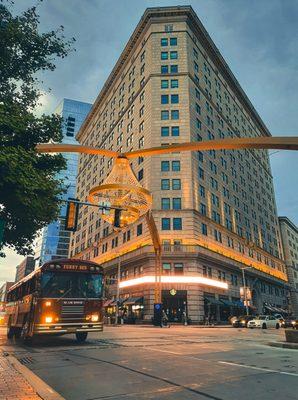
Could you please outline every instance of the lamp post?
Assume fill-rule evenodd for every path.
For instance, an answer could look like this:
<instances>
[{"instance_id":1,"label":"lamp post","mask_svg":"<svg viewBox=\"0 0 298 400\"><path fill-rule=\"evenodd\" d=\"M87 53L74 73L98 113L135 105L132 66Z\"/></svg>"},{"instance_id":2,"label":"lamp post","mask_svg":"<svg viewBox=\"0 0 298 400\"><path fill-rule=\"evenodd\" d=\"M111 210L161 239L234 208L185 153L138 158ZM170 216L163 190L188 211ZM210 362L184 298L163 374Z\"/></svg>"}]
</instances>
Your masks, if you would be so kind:
<instances>
[{"instance_id":1,"label":"lamp post","mask_svg":"<svg viewBox=\"0 0 298 400\"><path fill-rule=\"evenodd\" d=\"M242 271L243 286L244 294L244 299L246 311L246 315L249 315L249 311L247 299L247 290L245 276L245 270L248 269L253 268L251 267L240 267L240 268Z\"/></svg>"},{"instance_id":2,"label":"lamp post","mask_svg":"<svg viewBox=\"0 0 298 400\"><path fill-rule=\"evenodd\" d=\"M115 324L118 324L119 309L119 305L120 287L120 279L121 275L120 271L121 263L120 252L118 256L117 273L117 283L116 300L116 307L115 320Z\"/></svg>"}]
</instances>

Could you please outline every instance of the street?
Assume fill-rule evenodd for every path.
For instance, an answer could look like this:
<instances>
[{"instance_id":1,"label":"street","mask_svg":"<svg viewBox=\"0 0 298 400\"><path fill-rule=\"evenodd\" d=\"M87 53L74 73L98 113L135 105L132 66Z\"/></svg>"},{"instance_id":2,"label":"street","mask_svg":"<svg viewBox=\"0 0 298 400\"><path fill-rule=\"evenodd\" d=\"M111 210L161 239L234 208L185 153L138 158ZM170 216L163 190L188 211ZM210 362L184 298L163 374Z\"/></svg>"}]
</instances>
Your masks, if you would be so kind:
<instances>
[{"instance_id":1,"label":"street","mask_svg":"<svg viewBox=\"0 0 298 400\"><path fill-rule=\"evenodd\" d=\"M53 338L40 338L30 347L17 342L8 342L5 337L5 330L1 329L1 349L13 355L67 400L126 399L199 399L230 400L246 399L263 400L275 398L297 399L298 363L297 351L270 347L266 344L271 341L283 340L284 330L256 330L225 328L201 328L193 326L174 326L163 328L124 325L117 327L105 327L104 333L91 335L85 344L79 346L71 335Z\"/></svg>"}]
</instances>

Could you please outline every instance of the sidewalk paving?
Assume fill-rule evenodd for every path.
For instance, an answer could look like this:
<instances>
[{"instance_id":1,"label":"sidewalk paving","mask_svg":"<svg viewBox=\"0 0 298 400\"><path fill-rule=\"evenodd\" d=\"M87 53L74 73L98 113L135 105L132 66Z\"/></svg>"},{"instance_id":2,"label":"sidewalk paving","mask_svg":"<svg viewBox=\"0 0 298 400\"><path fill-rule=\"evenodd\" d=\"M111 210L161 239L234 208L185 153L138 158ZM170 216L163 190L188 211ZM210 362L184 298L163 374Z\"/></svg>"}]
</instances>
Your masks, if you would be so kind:
<instances>
[{"instance_id":1,"label":"sidewalk paving","mask_svg":"<svg viewBox=\"0 0 298 400\"><path fill-rule=\"evenodd\" d=\"M13 366L9 361L9 359L0 351L0 400L41 400L41 398L27 381Z\"/></svg>"}]
</instances>

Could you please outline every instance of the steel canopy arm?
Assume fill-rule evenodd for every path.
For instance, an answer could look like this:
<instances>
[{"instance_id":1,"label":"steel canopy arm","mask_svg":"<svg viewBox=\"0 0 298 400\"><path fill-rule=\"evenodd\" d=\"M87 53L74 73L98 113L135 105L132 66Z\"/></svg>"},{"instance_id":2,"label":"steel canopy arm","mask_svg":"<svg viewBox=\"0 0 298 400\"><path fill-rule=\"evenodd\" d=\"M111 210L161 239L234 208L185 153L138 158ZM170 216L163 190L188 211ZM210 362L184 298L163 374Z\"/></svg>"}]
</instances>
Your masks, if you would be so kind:
<instances>
[{"instance_id":1,"label":"steel canopy arm","mask_svg":"<svg viewBox=\"0 0 298 400\"><path fill-rule=\"evenodd\" d=\"M270 149L293 150L298 150L298 137L293 136L291 137L275 137L237 138L233 138L214 140L195 142L180 143L150 148L148 149L142 149L130 152L124 153L124 156L128 158L133 158L141 156L150 156L154 155L185 151L211 150L232 149Z\"/></svg>"},{"instance_id":2,"label":"steel canopy arm","mask_svg":"<svg viewBox=\"0 0 298 400\"><path fill-rule=\"evenodd\" d=\"M120 153L107 149L81 145L63 144L64 143L58 144L47 143L45 144L38 144L36 147L36 151L39 153L73 153L71 152L79 153L83 153L97 155L102 155L117 158L120 154Z\"/></svg>"}]
</instances>

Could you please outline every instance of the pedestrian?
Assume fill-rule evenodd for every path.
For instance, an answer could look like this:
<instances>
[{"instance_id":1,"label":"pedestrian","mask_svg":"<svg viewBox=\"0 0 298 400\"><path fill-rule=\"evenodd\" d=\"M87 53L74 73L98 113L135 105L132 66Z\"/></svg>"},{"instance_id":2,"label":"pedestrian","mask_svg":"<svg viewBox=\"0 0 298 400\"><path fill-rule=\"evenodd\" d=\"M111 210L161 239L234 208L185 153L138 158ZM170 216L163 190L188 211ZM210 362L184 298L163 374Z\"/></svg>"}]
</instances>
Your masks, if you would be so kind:
<instances>
[{"instance_id":1,"label":"pedestrian","mask_svg":"<svg viewBox=\"0 0 298 400\"><path fill-rule=\"evenodd\" d=\"M169 327L168 323L168 319L167 315L163 309L162 313L161 324L160 326L162 327L167 326Z\"/></svg>"}]
</instances>

